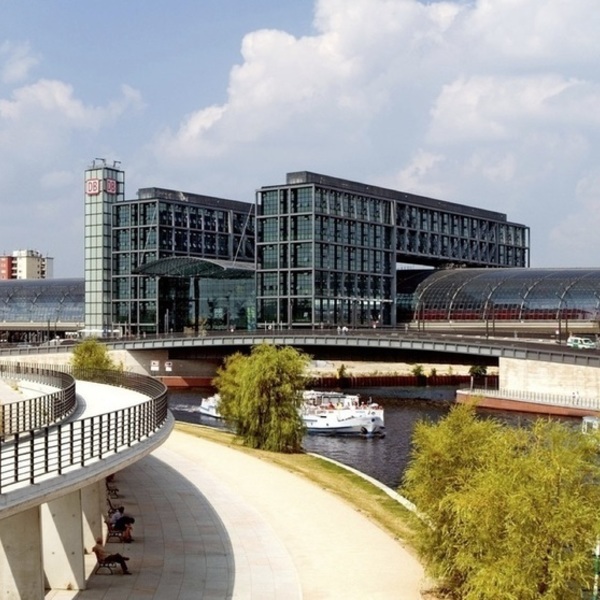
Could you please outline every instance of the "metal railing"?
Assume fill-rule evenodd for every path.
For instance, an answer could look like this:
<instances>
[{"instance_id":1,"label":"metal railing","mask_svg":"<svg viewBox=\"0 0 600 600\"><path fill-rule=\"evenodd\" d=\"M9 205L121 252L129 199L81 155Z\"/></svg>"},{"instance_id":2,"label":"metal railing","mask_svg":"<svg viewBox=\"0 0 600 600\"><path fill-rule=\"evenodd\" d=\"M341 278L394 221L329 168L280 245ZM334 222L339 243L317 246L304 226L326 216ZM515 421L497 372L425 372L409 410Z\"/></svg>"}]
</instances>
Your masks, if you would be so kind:
<instances>
[{"instance_id":1,"label":"metal railing","mask_svg":"<svg viewBox=\"0 0 600 600\"><path fill-rule=\"evenodd\" d=\"M25 432L15 434L12 440L3 443L0 448L0 493L4 493L11 488L39 483L44 480L85 466L126 449L150 436L164 424L168 416L167 389L162 383L148 376L127 373L88 371L77 375L97 382L100 377L102 383L108 383L138 392L149 397L146 401L123 409Z\"/></svg>"},{"instance_id":2,"label":"metal railing","mask_svg":"<svg viewBox=\"0 0 600 600\"><path fill-rule=\"evenodd\" d=\"M471 396L478 396L510 400L514 400L536 404L558 406L583 409L593 411L600 411L600 399L596 396L582 396L576 392L569 394L556 394L532 391L525 391L517 389L509 389L505 388L495 389L471 388L465 388L458 391L460 392L467 393Z\"/></svg>"},{"instance_id":3,"label":"metal railing","mask_svg":"<svg viewBox=\"0 0 600 600\"><path fill-rule=\"evenodd\" d=\"M21 432L36 430L60 421L67 417L75 409L76 401L75 381L72 375L46 367L37 367L15 363L0 364L0 379L20 381L27 381L59 388L49 394L45 394L32 398L0 405L0 441Z\"/></svg>"}]
</instances>

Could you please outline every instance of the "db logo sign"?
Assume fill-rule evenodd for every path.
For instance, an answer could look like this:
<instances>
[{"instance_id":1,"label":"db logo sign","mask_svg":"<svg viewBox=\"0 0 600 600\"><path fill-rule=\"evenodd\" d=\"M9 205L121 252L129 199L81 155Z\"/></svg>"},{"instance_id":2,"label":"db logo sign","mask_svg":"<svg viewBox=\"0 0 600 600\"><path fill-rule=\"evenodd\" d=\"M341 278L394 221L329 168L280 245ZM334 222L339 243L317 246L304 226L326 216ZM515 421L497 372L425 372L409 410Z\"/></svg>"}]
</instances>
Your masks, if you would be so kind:
<instances>
[{"instance_id":1,"label":"db logo sign","mask_svg":"<svg viewBox=\"0 0 600 600\"><path fill-rule=\"evenodd\" d=\"M90 179L86 181L86 195L96 195L100 193L101 189L100 180L98 179Z\"/></svg>"}]
</instances>

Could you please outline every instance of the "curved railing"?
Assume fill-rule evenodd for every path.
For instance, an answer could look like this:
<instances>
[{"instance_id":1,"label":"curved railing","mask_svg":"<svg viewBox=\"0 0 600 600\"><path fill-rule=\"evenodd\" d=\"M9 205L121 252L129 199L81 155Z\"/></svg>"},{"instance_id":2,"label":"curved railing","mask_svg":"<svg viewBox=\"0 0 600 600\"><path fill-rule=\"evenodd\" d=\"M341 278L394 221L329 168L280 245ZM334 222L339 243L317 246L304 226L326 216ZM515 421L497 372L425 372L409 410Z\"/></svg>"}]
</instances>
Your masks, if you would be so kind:
<instances>
[{"instance_id":1,"label":"curved railing","mask_svg":"<svg viewBox=\"0 0 600 600\"><path fill-rule=\"evenodd\" d=\"M15 486L35 484L51 476L59 475L85 466L114 454L144 440L160 429L168 418L167 388L159 381L147 376L128 373L88 371L77 373L77 377L129 389L148 396L147 400L126 408L27 432L15 434L11 441L3 443L0 448L0 494Z\"/></svg>"},{"instance_id":2,"label":"curved railing","mask_svg":"<svg viewBox=\"0 0 600 600\"><path fill-rule=\"evenodd\" d=\"M12 363L0 364L0 379L13 379L20 382L27 381L50 386L58 389L48 394L42 394L35 397L0 405L0 440L4 440L10 436L20 433L39 429L62 420L72 413L76 405L75 379L67 372L53 370L47 367L34 367Z\"/></svg>"}]
</instances>

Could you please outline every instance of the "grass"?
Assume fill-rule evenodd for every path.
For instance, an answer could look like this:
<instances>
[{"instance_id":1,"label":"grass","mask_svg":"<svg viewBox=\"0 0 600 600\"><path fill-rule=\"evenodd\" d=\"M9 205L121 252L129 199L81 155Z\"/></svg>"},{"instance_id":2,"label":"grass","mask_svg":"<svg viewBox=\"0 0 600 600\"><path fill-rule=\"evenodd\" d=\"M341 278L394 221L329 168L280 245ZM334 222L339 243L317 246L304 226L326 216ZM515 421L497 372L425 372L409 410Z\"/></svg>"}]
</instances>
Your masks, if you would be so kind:
<instances>
[{"instance_id":1,"label":"grass","mask_svg":"<svg viewBox=\"0 0 600 600\"><path fill-rule=\"evenodd\" d=\"M414 535L414 524L416 517L399 503L377 487L350 471L317 457L302 453L294 454L284 454L252 449L245 446L230 433L203 426L177 422L176 429L185 433L227 446L278 466L315 483L320 487L338 496L390 534L408 550L415 554L411 541Z\"/></svg>"}]
</instances>

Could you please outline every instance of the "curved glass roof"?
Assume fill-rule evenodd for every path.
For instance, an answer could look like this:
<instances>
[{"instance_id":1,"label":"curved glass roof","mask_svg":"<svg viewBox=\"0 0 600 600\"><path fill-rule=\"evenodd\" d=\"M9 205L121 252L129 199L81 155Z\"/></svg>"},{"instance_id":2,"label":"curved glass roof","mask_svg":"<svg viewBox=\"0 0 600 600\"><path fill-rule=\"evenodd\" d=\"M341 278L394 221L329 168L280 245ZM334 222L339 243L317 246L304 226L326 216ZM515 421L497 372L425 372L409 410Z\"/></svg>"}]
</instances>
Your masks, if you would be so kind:
<instances>
[{"instance_id":1,"label":"curved glass roof","mask_svg":"<svg viewBox=\"0 0 600 600\"><path fill-rule=\"evenodd\" d=\"M437 270L417 286L413 297L415 318L435 320L473 320L490 318L519 320L568 318L575 319L597 320L600 315L600 269L538 269L534 268L476 269Z\"/></svg>"},{"instance_id":2,"label":"curved glass roof","mask_svg":"<svg viewBox=\"0 0 600 600\"><path fill-rule=\"evenodd\" d=\"M0 327L2 322L30 322L41 323L54 322L83 323L85 318L84 310L85 300L85 285L83 279L43 279L35 280L0 280Z\"/></svg>"},{"instance_id":3,"label":"curved glass roof","mask_svg":"<svg viewBox=\"0 0 600 600\"><path fill-rule=\"evenodd\" d=\"M193 257L167 257L143 265L134 270L135 274L151 275L182 278L199 277L214 279L246 279L254 277L255 273L254 263L241 262Z\"/></svg>"}]
</instances>

